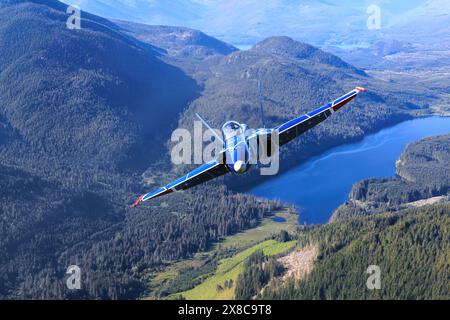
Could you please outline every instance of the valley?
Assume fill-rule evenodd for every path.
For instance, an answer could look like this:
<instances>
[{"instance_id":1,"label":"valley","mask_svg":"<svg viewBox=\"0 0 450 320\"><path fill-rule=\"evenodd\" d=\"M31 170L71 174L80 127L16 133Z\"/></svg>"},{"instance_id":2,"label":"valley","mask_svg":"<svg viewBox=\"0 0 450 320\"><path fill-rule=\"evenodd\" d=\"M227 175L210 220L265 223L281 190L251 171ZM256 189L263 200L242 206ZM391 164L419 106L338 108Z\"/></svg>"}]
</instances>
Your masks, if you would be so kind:
<instances>
[{"instance_id":1,"label":"valley","mask_svg":"<svg viewBox=\"0 0 450 320\"><path fill-rule=\"evenodd\" d=\"M54 0L7 0L0 3L0 42L0 77L0 297L6 299L136 299L144 297L175 297L179 294L198 298L198 287L211 274L208 291L215 296L220 284L223 296L230 297L230 279L235 283L240 270L245 270L246 258L256 253L259 264L267 254L277 274L276 256L299 245L286 238L297 234L295 210L281 201L261 199L239 192L239 188L259 182L259 176L253 175L240 179L224 178L134 210L130 206L141 192L172 180L189 168L170 164L170 134L177 126L191 130L195 112L200 112L217 127L230 118L259 127L257 81L264 83L264 102L268 125L276 125L325 103L357 85L368 86L368 94L331 119L286 147L282 157L283 171L337 146L361 140L367 135L403 121L436 113L445 108L445 74L437 75L439 87L432 81L416 81L405 87L410 79L386 78L384 74L366 72L327 52L288 37L270 37L243 51L196 30L178 27L153 27L109 20L84 12L82 30L66 29L66 5ZM82 289L74 292L66 289L65 269L74 263L83 270ZM272 220L274 214L278 216L280 222Z\"/></svg>"},{"instance_id":2,"label":"valley","mask_svg":"<svg viewBox=\"0 0 450 320\"><path fill-rule=\"evenodd\" d=\"M269 254L264 250L267 241L234 254L225 261L234 261L243 255L247 255L239 276L223 273L220 264L214 273L206 275L206 280L187 293L186 299L250 299L448 299L449 295L447 280L448 270L447 256L450 249L449 234L450 226L449 183L450 171L448 158L450 154L448 150L450 135L441 135L423 139L408 145L397 162L397 178L366 180L355 184L347 202L334 213L330 223L320 225L298 226L295 231L289 229L288 243L295 243L290 250L275 255ZM382 290L365 290L365 268L375 264L383 270ZM218 274L238 281L235 287L226 289L227 295L220 295L220 289L212 295L211 283L218 284ZM264 265L270 262L278 272L266 274ZM235 295L229 295L232 288ZM196 295L189 294L198 291Z\"/></svg>"}]
</instances>

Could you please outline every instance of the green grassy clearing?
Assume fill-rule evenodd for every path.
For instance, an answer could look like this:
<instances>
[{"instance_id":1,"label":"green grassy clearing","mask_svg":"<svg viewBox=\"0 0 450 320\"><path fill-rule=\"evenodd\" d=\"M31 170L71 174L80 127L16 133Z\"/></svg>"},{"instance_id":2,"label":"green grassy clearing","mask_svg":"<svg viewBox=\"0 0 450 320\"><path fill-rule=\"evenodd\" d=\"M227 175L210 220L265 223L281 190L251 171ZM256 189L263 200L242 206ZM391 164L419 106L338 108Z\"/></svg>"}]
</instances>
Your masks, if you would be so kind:
<instances>
[{"instance_id":1,"label":"green grassy clearing","mask_svg":"<svg viewBox=\"0 0 450 320\"><path fill-rule=\"evenodd\" d=\"M202 274L196 278L197 280L209 276L215 277L215 281L210 280L205 286L212 285L214 290L210 290L215 292L218 284L223 285L225 280L236 279L240 271L239 264L243 261L253 252L258 249L262 242L268 239L273 235L278 234L282 229L292 233L296 230L298 217L296 213L292 213L287 209L285 209L265 218L258 227L227 237L212 247L210 251L197 254L193 258L175 262L160 272L149 275L149 284L152 289L156 288L173 287L173 282L179 282L184 274L191 273L193 269L199 270ZM231 255L232 259L221 259L216 271L204 267L205 261L214 257ZM225 299L232 298L234 290L225 290L212 295L217 299ZM276 246L267 246L267 242L265 242L267 247L264 248L265 252L269 255L278 253L279 248ZM283 217L286 221L281 223L273 220L274 217ZM200 299L194 290L192 296ZM197 286L185 292L189 292L199 287ZM170 298L176 297L176 294L172 294ZM153 298L151 293L148 298ZM279 247L283 250L283 245Z\"/></svg>"},{"instance_id":2,"label":"green grassy clearing","mask_svg":"<svg viewBox=\"0 0 450 320\"><path fill-rule=\"evenodd\" d=\"M220 300L233 299L235 286L239 274L243 268L243 262L253 253L258 250L262 250L267 256L276 255L285 252L295 246L296 241L291 241L282 243L274 240L266 240L247 249L231 257L221 261L215 273L193 289L180 293L183 297L189 300L196 300L209 299ZM225 288L224 283L231 280L233 281L233 286L230 288ZM223 290L217 290L218 284L223 288ZM172 298L176 298L180 294L172 295Z\"/></svg>"}]
</instances>

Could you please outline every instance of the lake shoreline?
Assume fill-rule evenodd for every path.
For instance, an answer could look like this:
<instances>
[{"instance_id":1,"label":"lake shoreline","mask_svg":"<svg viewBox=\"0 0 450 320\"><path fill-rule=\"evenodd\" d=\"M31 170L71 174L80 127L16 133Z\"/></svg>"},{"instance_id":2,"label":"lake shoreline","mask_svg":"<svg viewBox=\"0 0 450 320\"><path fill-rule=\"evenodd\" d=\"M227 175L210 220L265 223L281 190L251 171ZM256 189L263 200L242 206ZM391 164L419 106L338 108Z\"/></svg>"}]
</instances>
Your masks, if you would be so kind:
<instances>
[{"instance_id":1,"label":"lake shoreline","mask_svg":"<svg viewBox=\"0 0 450 320\"><path fill-rule=\"evenodd\" d=\"M366 136L375 134L383 130L397 125L404 122L429 117L448 117L444 115L431 114L419 115L404 114L404 118L398 121L396 121L381 123L368 130L367 134L352 138L348 138L343 141L342 140L336 143L332 143L324 149L310 155L306 159L301 159L294 157L287 159L280 160L282 164L277 175L285 174L285 173L302 164L307 162L312 158L321 156L330 150L346 145L361 142ZM239 182L228 181L226 184L229 189L238 193L248 193L249 190L265 182L265 178L261 178L261 176L250 171L247 175L245 179L240 179ZM297 139L301 139L300 135Z\"/></svg>"},{"instance_id":2,"label":"lake shoreline","mask_svg":"<svg viewBox=\"0 0 450 320\"><path fill-rule=\"evenodd\" d=\"M273 190L272 189L269 197L262 194L261 189L266 186L275 183L281 179L282 180L289 172L289 175L295 174L296 170L300 170L305 164L320 161L322 158L332 156L332 154L340 150L357 146L365 140L370 139L387 131L407 126L409 122L412 127L416 124L420 125L420 121L441 121L443 118L445 123L450 118L446 116L436 115L422 115L424 116L413 117L404 121L399 122L391 126L385 127L373 133L367 134L361 139L355 139L355 141L343 143L343 144L330 148L318 155L310 157L306 160L290 166L279 173L277 176L265 181L259 181L256 183L239 188L239 192L250 194L263 198L274 199L278 199L287 204L295 206L301 214L301 206L298 205L298 200L293 202L287 199L282 196L278 197L274 196L274 193L280 193L279 189ZM306 224L324 224L328 223L329 219L337 208L335 207L326 220L310 222ZM390 168L389 170L395 170L395 162L397 159L389 164ZM418 140L430 135L426 134L422 137L418 137ZM361 180L354 180L352 185L356 183ZM338 205L344 204L345 200L344 198L343 201ZM417 140L410 141L408 138L408 143L412 142ZM373 176L376 177L380 177L380 174ZM255 189L260 192L254 193ZM404 149L405 145L400 149Z\"/></svg>"}]
</instances>

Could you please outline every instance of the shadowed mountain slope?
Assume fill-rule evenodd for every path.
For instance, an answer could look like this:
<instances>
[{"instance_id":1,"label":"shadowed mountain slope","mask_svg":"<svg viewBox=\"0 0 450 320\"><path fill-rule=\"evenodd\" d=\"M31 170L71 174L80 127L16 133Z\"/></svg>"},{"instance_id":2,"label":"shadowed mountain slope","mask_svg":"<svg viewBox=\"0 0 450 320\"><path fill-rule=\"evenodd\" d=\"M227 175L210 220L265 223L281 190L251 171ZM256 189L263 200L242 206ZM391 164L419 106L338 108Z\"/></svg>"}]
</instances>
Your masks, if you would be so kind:
<instances>
[{"instance_id":1,"label":"shadowed mountain slope","mask_svg":"<svg viewBox=\"0 0 450 320\"><path fill-rule=\"evenodd\" d=\"M123 299L137 298L145 289L145 275L169 261L184 258L206 248L223 236L257 225L262 216L273 208L273 204L258 201L250 196L230 194L224 187L208 193L213 199L209 202L203 200L208 198L201 190L172 197L165 206L156 205L134 210L128 206L142 190L140 175L149 164L158 161L165 152L165 141L170 138L171 129L176 127L180 113L199 93L199 85L179 68L163 61L160 50L121 32L119 27L107 20L82 12L81 30L66 29L66 6L56 1L11 1L0 6L0 144L0 297L24 299L88 298ZM80 266L83 276L83 289L74 293L65 286L66 268L73 264ZM157 173L167 176L167 166L159 165Z\"/></svg>"},{"instance_id":2,"label":"shadowed mountain slope","mask_svg":"<svg viewBox=\"0 0 450 320\"><path fill-rule=\"evenodd\" d=\"M52 161L52 166L69 166L78 165L119 169L131 168L146 166L140 160L144 157L156 157L161 150L161 144L170 137L170 128L174 126L179 113L186 107L187 102L195 97L198 91L197 84L180 70L161 61L157 53L138 41L117 31L113 24L100 18L83 13L82 30L70 30L66 28L67 15L59 3L51 1L49 6L28 2L3 8L1 12L0 40L3 44L0 49L0 97L3 107L0 114L10 126L16 130L19 137L10 149L6 144L7 153L15 153L16 161L26 166L36 165L39 157L41 169Z\"/></svg>"}]
</instances>

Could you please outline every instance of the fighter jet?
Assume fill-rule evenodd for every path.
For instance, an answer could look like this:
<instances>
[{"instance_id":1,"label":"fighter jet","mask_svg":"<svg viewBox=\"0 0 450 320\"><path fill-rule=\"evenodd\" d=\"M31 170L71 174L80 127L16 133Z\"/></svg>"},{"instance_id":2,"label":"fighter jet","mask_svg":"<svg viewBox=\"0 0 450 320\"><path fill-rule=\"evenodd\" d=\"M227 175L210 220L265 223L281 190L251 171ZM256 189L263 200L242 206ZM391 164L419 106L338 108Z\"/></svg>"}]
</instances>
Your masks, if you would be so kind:
<instances>
[{"instance_id":1,"label":"fighter jet","mask_svg":"<svg viewBox=\"0 0 450 320\"><path fill-rule=\"evenodd\" d=\"M151 200L164 195L177 191L185 190L228 173L243 174L249 171L252 166L250 159L252 152L251 147L253 139L263 136L269 139L273 135L278 135L278 140L279 146L282 146L325 120L352 100L361 92L367 91L361 87L356 88L337 99L311 112L298 117L274 128L262 128L254 130L249 130L247 125L234 121L229 121L224 124L221 129L224 139L217 137L223 144L223 148L218 157L201 166L175 181L152 192L143 195L139 197L133 206L137 207L139 203ZM197 114L201 121L211 130L211 128L203 118ZM261 114L263 120L263 111L261 106ZM266 153L270 155L270 151Z\"/></svg>"}]
</instances>

